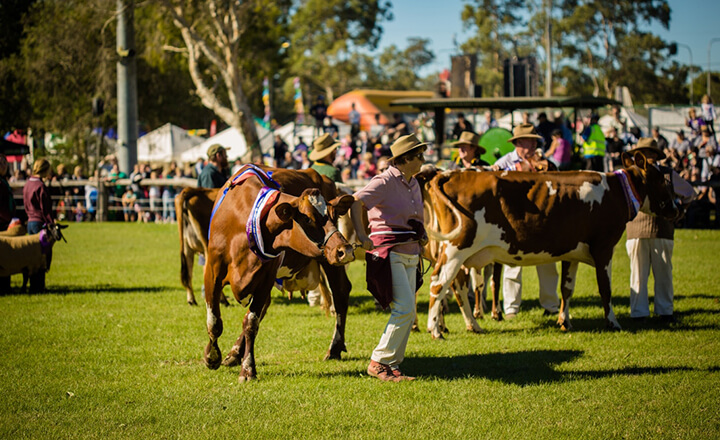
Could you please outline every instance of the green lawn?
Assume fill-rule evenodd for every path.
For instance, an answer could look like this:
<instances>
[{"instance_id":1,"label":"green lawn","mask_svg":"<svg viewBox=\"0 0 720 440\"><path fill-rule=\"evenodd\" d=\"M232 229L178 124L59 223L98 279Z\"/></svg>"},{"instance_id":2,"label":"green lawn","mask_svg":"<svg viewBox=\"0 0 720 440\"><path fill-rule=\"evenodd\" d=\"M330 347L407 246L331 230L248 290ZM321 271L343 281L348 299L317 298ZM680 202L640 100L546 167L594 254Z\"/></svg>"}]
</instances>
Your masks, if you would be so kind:
<instances>
[{"instance_id":1,"label":"green lawn","mask_svg":"<svg viewBox=\"0 0 720 440\"><path fill-rule=\"evenodd\" d=\"M370 356L388 317L374 310L372 299L364 289L364 268L360 262L349 266L354 287L347 327L348 352L342 361L323 362L335 321L296 297L291 302L276 291L256 343L259 381L238 385L238 369L207 370L201 359L206 340L204 307L188 307L180 281L177 231L175 225L107 224L73 224L65 231L68 242L55 245L52 271L46 277L51 294L33 295L14 294L0 297L0 438L243 438L501 439L720 438L720 307L719 276L720 231L678 231L675 246L675 305L678 324L664 326L656 317L642 324L628 319L628 260L621 240L613 264L613 301L623 332L606 332L592 268L581 265L572 309L574 331L562 334L554 324L555 318L543 317L537 301L537 281L533 270L525 270L525 302L517 319L499 323L486 319L480 323L486 334L468 334L455 304L446 320L451 332L444 341L433 341L427 333L412 333L403 370L419 377L416 382L383 383L364 374ZM244 307L222 308L225 329L219 344L225 353L239 333ZM422 328L427 318L427 282L421 291L418 309ZM196 266L195 284L199 291L200 271Z\"/></svg>"}]
</instances>

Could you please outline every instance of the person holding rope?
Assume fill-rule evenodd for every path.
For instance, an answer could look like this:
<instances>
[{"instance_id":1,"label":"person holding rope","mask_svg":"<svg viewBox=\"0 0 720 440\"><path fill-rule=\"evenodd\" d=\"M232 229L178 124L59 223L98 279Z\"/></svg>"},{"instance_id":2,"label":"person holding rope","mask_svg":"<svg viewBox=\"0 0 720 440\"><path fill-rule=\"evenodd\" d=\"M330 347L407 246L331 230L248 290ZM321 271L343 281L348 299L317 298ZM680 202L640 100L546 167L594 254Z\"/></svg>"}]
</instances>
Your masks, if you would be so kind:
<instances>
[{"instance_id":1,"label":"person holding rope","mask_svg":"<svg viewBox=\"0 0 720 440\"><path fill-rule=\"evenodd\" d=\"M39 234L44 225L52 225L55 221L50 192L43 181L49 179L52 173L51 167L49 161L44 158L40 158L33 163L32 174L23 188L23 197L24 207L28 217L27 230L28 235ZM45 291L45 271L40 271L30 277L30 293L37 293ZM50 248L47 255L48 267L52 258L52 251Z\"/></svg>"},{"instance_id":2,"label":"person holding rope","mask_svg":"<svg viewBox=\"0 0 720 440\"><path fill-rule=\"evenodd\" d=\"M356 200L351 209L352 221L363 248L368 251L366 256L368 288L384 308L390 306L391 314L382 336L372 355L367 371L369 375L384 381L395 381L414 380L414 377L404 375L398 368L404 358L406 347L415 317L415 294L421 278L418 268L422 247L427 241L423 226L423 204L420 186L414 177L424 162L423 154L427 144L420 142L414 134L399 137L391 146L391 165L387 170L376 176L363 188L353 194ZM363 210L367 213L371 233L368 238L362 220Z\"/></svg>"}]
</instances>

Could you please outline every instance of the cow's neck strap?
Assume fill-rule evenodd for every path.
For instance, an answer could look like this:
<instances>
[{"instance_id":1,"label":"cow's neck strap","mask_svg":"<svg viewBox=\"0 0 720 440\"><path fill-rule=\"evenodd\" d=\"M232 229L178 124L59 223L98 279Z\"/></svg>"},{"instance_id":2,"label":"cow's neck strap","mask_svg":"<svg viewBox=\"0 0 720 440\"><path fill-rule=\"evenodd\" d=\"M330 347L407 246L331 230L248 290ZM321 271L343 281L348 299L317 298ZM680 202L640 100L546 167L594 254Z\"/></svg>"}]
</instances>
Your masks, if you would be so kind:
<instances>
[{"instance_id":1,"label":"cow's neck strap","mask_svg":"<svg viewBox=\"0 0 720 440\"><path fill-rule=\"evenodd\" d=\"M614 172L620 179L628 207L629 216L629 220L631 220L638 214L641 204L639 198L640 198L631 180L628 175L626 170L622 169Z\"/></svg>"},{"instance_id":2,"label":"cow's neck strap","mask_svg":"<svg viewBox=\"0 0 720 440\"><path fill-rule=\"evenodd\" d=\"M261 183L267 187L271 187L277 189L281 188L280 184L272 178L272 171L268 171L266 172L259 167L253 164L247 164L240 168L229 184L227 185L220 195L220 196L211 213L209 225L211 225L214 215L224 199L229 189L240 184L251 177L255 177L259 179ZM208 241L210 237L210 226L208 229Z\"/></svg>"},{"instance_id":3,"label":"cow's neck strap","mask_svg":"<svg viewBox=\"0 0 720 440\"><path fill-rule=\"evenodd\" d=\"M266 217L268 212L276 202L280 193L278 190L267 187L263 187L256 198L246 225L246 232L250 250L264 262L279 256L279 254L275 255L269 253L265 251L265 247L262 236L261 225L262 220Z\"/></svg>"}]
</instances>

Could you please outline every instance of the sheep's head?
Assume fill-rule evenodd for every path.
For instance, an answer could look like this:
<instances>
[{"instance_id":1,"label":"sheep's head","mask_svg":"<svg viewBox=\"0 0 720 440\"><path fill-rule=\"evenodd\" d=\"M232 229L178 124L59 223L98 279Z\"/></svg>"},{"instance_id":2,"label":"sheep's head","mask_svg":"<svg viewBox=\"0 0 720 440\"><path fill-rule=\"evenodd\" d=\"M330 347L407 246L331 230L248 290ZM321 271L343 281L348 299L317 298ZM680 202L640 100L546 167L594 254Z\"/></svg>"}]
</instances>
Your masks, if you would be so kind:
<instances>
[{"instance_id":1,"label":"sheep's head","mask_svg":"<svg viewBox=\"0 0 720 440\"><path fill-rule=\"evenodd\" d=\"M67 242L62 233L62 229L68 228L68 225L62 225L58 223L53 223L49 225L45 225L44 229L45 229L47 233L51 238L53 242L57 242L61 240Z\"/></svg>"}]
</instances>

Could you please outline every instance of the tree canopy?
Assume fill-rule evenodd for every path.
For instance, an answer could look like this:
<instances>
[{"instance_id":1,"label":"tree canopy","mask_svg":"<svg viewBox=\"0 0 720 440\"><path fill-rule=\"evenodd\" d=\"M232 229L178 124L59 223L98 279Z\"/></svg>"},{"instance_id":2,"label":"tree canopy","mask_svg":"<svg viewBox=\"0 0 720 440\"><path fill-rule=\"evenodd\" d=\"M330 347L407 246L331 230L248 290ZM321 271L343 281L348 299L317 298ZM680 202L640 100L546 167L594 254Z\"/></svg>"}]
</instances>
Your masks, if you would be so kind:
<instances>
[{"instance_id":1,"label":"tree canopy","mask_svg":"<svg viewBox=\"0 0 720 440\"><path fill-rule=\"evenodd\" d=\"M322 93L328 100L356 88L407 89L431 89L436 81L435 73L423 78L419 72L436 58L429 48L430 41L421 36L379 47L384 23L393 19L391 2L382 0L161 0L154 2L134 2L140 127L151 129L169 122L189 128L208 127L212 118L243 131L250 145L258 146L253 116L262 114L263 77L270 78L273 113L283 121L293 117L293 77L300 77L306 104ZM705 86L692 67L674 62L675 47L648 30L653 23L669 27L672 13L666 0L529 0L466 0L461 13L462 25L473 34L459 46L462 52L478 54L477 80L487 96L502 96L503 60L515 56L536 56L542 65L550 60L543 47L550 29L554 94L594 94L612 97L617 86L627 86L638 103L687 103L689 74L695 78L696 100ZM5 97L0 112L0 131L21 127L63 133L78 145L73 155L85 155L84 145L94 126L112 127L116 122L116 0L7 0L0 3L0 92ZM91 115L91 101L95 96L105 100L105 113L101 119Z\"/></svg>"}]
</instances>

